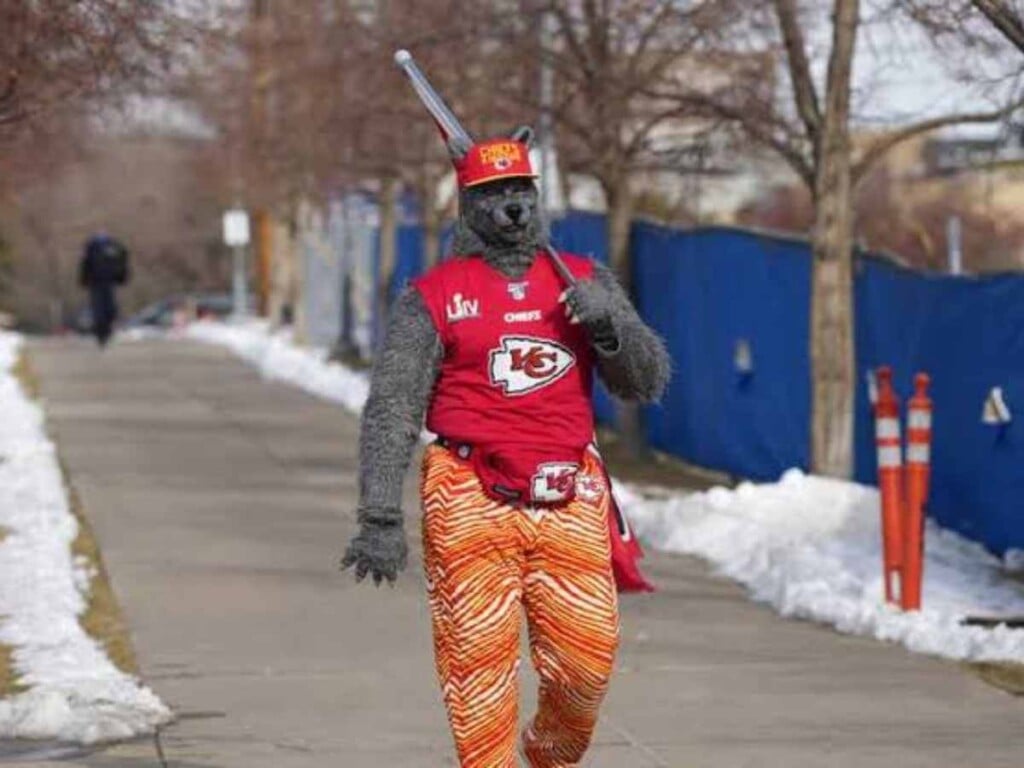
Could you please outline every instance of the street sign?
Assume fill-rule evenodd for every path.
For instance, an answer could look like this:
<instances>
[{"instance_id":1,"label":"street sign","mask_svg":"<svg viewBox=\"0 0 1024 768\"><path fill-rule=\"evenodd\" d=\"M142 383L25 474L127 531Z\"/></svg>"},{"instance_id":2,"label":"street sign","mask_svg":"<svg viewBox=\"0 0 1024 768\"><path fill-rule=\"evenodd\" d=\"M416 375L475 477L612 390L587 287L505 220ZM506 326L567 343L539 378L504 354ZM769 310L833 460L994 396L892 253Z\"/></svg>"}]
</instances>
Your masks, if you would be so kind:
<instances>
[{"instance_id":1,"label":"street sign","mask_svg":"<svg viewBox=\"0 0 1024 768\"><path fill-rule=\"evenodd\" d=\"M223 237L225 244L231 247L244 247L250 243L250 226L247 211L240 209L232 209L223 214Z\"/></svg>"}]
</instances>

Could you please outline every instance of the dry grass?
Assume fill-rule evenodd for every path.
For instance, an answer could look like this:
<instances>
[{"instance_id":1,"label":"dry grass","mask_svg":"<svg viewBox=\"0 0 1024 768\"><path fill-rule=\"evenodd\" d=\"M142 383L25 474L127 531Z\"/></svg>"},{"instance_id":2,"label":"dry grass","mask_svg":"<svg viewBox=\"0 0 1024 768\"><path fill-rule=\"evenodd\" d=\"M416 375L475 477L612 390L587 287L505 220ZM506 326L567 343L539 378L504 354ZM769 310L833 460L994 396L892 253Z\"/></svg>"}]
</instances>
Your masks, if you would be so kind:
<instances>
[{"instance_id":1,"label":"dry grass","mask_svg":"<svg viewBox=\"0 0 1024 768\"><path fill-rule=\"evenodd\" d=\"M112 662L121 670L130 674L138 674L137 661L123 613L113 591L96 539L84 513L80 497L70 483L66 468L61 465L71 511L78 521L78 534L71 547L72 555L78 563L83 558L92 576L85 611L78 619L84 630L105 649ZM0 698L14 694L25 689L19 685L12 669L10 649L0 645ZM26 393L33 398L38 398L40 392L39 381L26 354L23 351L13 371ZM0 528L0 542L4 533Z\"/></svg>"},{"instance_id":2,"label":"dry grass","mask_svg":"<svg viewBox=\"0 0 1024 768\"><path fill-rule=\"evenodd\" d=\"M1015 696L1024 696L1024 664L1005 662L981 662L965 665L988 684L1001 689Z\"/></svg>"},{"instance_id":3,"label":"dry grass","mask_svg":"<svg viewBox=\"0 0 1024 768\"><path fill-rule=\"evenodd\" d=\"M11 653L11 648L0 644L0 699L17 694L26 689L19 683L13 668Z\"/></svg>"},{"instance_id":4,"label":"dry grass","mask_svg":"<svg viewBox=\"0 0 1024 768\"><path fill-rule=\"evenodd\" d=\"M601 454L613 476L627 482L673 490L702 491L717 485L731 486L735 484L734 479L723 473L696 467L669 455L656 451L650 451L648 455L638 459L632 456L617 434L605 428L598 428L598 443Z\"/></svg>"},{"instance_id":5,"label":"dry grass","mask_svg":"<svg viewBox=\"0 0 1024 768\"><path fill-rule=\"evenodd\" d=\"M38 377L32 366L27 354L23 348L11 372L19 382L23 390L31 400L38 400L40 396L40 385Z\"/></svg>"},{"instance_id":6,"label":"dry grass","mask_svg":"<svg viewBox=\"0 0 1024 768\"><path fill-rule=\"evenodd\" d=\"M129 631L120 606L113 591L95 536L84 515L79 495L67 481L67 474L65 470L65 483L68 490L70 507L79 524L78 534L71 547L74 559L85 558L92 576L86 610L79 618L80 623L85 631L104 648L111 661L123 672L134 675L138 675L138 666Z\"/></svg>"},{"instance_id":7,"label":"dry grass","mask_svg":"<svg viewBox=\"0 0 1024 768\"><path fill-rule=\"evenodd\" d=\"M18 693L24 689L18 683L13 668L10 648L0 644L0 698ZM7 535L7 530L0 526L0 543L3 542Z\"/></svg>"}]
</instances>

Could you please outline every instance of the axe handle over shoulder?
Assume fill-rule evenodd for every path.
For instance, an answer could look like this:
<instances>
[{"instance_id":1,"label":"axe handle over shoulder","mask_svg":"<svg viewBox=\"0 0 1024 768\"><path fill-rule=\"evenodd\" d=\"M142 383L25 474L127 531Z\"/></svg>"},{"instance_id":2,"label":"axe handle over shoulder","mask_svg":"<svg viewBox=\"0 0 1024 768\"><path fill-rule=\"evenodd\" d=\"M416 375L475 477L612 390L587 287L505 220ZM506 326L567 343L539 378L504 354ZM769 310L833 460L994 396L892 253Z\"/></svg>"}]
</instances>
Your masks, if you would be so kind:
<instances>
[{"instance_id":1,"label":"axe handle over shoulder","mask_svg":"<svg viewBox=\"0 0 1024 768\"><path fill-rule=\"evenodd\" d=\"M567 287L573 287L577 284L577 280L560 256L554 247L549 244L546 247L546 251L559 275Z\"/></svg>"},{"instance_id":2,"label":"axe handle over shoulder","mask_svg":"<svg viewBox=\"0 0 1024 768\"><path fill-rule=\"evenodd\" d=\"M398 51L394 55L395 62L407 76L421 101L430 113L440 129L445 139L455 138L472 145L471 137L420 69L409 52L403 49Z\"/></svg>"}]
</instances>

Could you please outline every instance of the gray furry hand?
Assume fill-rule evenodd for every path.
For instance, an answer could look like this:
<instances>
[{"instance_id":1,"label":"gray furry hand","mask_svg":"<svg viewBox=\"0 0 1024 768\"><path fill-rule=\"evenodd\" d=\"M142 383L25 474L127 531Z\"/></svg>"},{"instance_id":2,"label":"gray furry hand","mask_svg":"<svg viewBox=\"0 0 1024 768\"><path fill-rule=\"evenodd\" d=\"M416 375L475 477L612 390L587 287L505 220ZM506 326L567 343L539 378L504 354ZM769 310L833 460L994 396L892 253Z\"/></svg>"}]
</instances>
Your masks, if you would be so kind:
<instances>
[{"instance_id":1,"label":"gray furry hand","mask_svg":"<svg viewBox=\"0 0 1024 768\"><path fill-rule=\"evenodd\" d=\"M585 327L594 343L604 347L617 347L618 341L612 318L614 311L614 298L611 292L601 284L593 280L583 280L565 291L560 299L566 306L566 312L573 324L580 323Z\"/></svg>"},{"instance_id":2,"label":"gray furry hand","mask_svg":"<svg viewBox=\"0 0 1024 768\"><path fill-rule=\"evenodd\" d=\"M396 580L398 573L406 568L408 551L401 510L389 508L364 508L359 511L360 531L350 542L341 561L342 571L354 565L356 581L361 582L369 573L378 587L384 579L393 584Z\"/></svg>"}]
</instances>

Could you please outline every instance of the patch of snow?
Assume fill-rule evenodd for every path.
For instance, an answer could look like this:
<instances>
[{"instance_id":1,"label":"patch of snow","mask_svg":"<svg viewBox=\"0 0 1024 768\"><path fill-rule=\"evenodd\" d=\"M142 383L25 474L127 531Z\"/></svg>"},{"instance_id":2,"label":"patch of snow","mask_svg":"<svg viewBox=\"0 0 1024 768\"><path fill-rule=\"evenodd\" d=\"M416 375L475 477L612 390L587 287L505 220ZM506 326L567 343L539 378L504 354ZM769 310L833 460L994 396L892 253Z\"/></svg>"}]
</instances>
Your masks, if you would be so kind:
<instances>
[{"instance_id":1,"label":"patch of snow","mask_svg":"<svg viewBox=\"0 0 1024 768\"><path fill-rule=\"evenodd\" d=\"M1024 585L1009 578L1001 562L977 544L927 522L922 611L906 613L883 603L879 498L877 489L789 470L777 484L743 484L733 490L723 488L667 499L645 499L637 490L621 486L616 492L639 537L656 549L699 556L713 563L719 572L745 585L754 599L772 605L781 615L823 622L844 633L872 636L883 641L900 643L912 651L955 659L1024 661L1024 629L965 627L959 622L968 615L1024 616Z\"/></svg>"},{"instance_id":2,"label":"patch of snow","mask_svg":"<svg viewBox=\"0 0 1024 768\"><path fill-rule=\"evenodd\" d=\"M327 349L301 348L294 343L291 331L285 330L271 333L267 321L247 319L228 323L212 321L199 321L189 326L186 333L189 338L225 347L257 368L264 377L289 383L323 399L339 403L352 412L361 412L367 398L369 387L368 375L329 361Z\"/></svg>"},{"instance_id":3,"label":"patch of snow","mask_svg":"<svg viewBox=\"0 0 1024 768\"><path fill-rule=\"evenodd\" d=\"M43 411L26 397L11 372L21 344L20 336L0 331L0 515L0 524L8 534L0 544L0 643L12 648L13 664L19 680L29 690L0 701L0 738L55 739L72 742L91 743L128 738L149 732L172 717L170 712L154 693L136 679L119 671L99 646L81 627L77 618L85 609L90 576L82 564L73 561L70 547L78 532L78 523L70 511L55 451L45 432Z\"/></svg>"}]
</instances>

